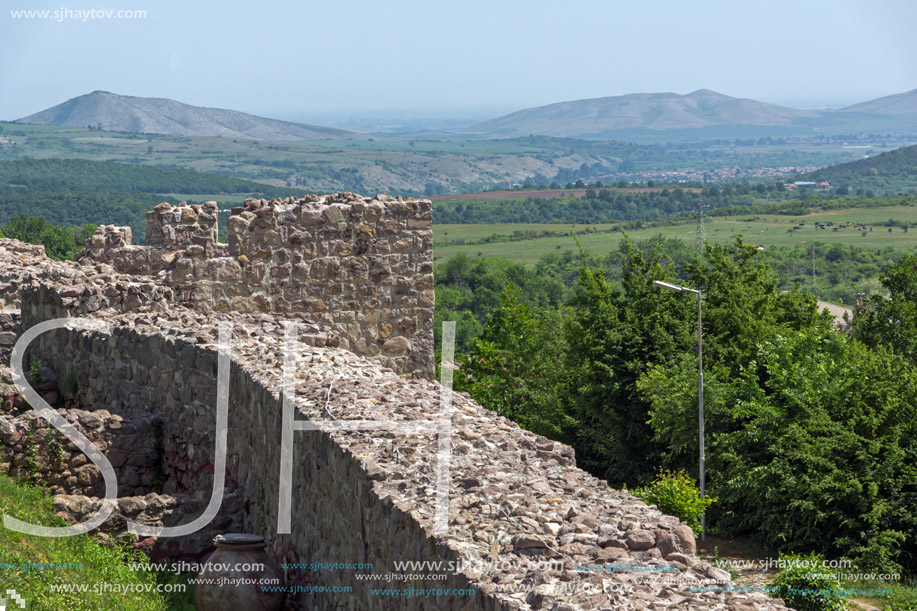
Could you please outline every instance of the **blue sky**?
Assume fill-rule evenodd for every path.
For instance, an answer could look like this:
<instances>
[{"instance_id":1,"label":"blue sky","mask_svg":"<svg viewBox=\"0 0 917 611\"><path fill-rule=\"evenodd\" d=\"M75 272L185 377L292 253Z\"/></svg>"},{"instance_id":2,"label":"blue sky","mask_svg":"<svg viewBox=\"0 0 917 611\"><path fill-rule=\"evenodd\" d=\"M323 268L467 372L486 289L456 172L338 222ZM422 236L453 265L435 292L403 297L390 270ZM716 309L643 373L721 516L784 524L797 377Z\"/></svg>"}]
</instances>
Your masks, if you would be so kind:
<instances>
[{"instance_id":1,"label":"blue sky","mask_svg":"<svg viewBox=\"0 0 917 611\"><path fill-rule=\"evenodd\" d=\"M368 2L352 0L241 3L232 1L110 0L98 4L88 0L4 0L0 20L0 119L14 119L97 89L130 95L168 97L192 104L236 109L263 115L289 117L325 112L433 108L488 108L512 110L560 101L641 92L673 91L681 94L705 87L730 95L796 106L838 106L917 88L917 38L909 32L917 21L917 2L820 0L730 1L510 0L458 0L451 2L392 0ZM11 10L146 10L146 19L13 19Z\"/></svg>"}]
</instances>

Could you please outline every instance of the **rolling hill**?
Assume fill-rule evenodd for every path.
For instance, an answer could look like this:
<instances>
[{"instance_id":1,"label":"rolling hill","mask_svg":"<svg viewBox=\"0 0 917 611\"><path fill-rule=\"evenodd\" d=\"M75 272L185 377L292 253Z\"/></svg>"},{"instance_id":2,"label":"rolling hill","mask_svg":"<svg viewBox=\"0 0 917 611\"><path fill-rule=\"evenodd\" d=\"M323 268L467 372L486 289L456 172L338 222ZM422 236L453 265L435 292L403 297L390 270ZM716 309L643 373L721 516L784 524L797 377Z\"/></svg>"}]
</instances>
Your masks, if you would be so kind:
<instances>
[{"instance_id":1,"label":"rolling hill","mask_svg":"<svg viewBox=\"0 0 917 611\"><path fill-rule=\"evenodd\" d=\"M864 159L828 167L811 173L798 176L797 180L808 181L817 181L826 180L836 187L844 186L857 190L871 190L880 195L887 195L899 193L917 193L917 146L909 146Z\"/></svg>"},{"instance_id":2,"label":"rolling hill","mask_svg":"<svg viewBox=\"0 0 917 611\"><path fill-rule=\"evenodd\" d=\"M644 93L562 102L523 110L478 124L462 132L466 137L503 138L533 135L593 139L634 139L640 141L666 140L671 141L702 138L735 138L852 133L917 132L917 90L865 102L837 110L804 110L774 105L750 99L737 98L704 89L684 95L669 93Z\"/></svg>"},{"instance_id":3,"label":"rolling hill","mask_svg":"<svg viewBox=\"0 0 917 611\"><path fill-rule=\"evenodd\" d=\"M467 134L510 137L533 134L567 137L599 138L616 131L642 129L651 130L670 130L693 129L720 126L785 126L801 119L814 119L820 116L818 111L799 110L768 104L748 99L735 98L704 89L685 95L670 93L642 93L558 103L524 110L479 124L466 130Z\"/></svg>"},{"instance_id":4,"label":"rolling hill","mask_svg":"<svg viewBox=\"0 0 917 611\"><path fill-rule=\"evenodd\" d=\"M913 113L917 113L917 89L904 93L887 96L873 100L857 104L844 108L839 112L887 115L899 115Z\"/></svg>"},{"instance_id":5,"label":"rolling hill","mask_svg":"<svg viewBox=\"0 0 917 611\"><path fill-rule=\"evenodd\" d=\"M236 111L193 106L165 98L149 98L125 96L102 91L97 91L68 100L61 104L17 120L18 123L100 128L107 131L182 136L202 136L277 141L331 139L363 139L360 135L346 131L260 117Z\"/></svg>"}]
</instances>

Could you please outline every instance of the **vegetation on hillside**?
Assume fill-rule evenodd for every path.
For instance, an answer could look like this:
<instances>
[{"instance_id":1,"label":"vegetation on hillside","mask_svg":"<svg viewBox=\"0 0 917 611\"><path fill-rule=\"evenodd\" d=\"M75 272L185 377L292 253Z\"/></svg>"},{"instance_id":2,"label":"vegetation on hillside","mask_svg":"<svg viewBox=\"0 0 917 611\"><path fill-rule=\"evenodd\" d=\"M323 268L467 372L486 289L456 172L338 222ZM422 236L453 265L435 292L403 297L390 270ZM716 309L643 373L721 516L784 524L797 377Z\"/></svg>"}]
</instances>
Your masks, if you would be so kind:
<instances>
[{"instance_id":1,"label":"vegetation on hillside","mask_svg":"<svg viewBox=\"0 0 917 611\"><path fill-rule=\"evenodd\" d=\"M80 226L88 223L126 225L132 227L135 242L142 242L145 228L145 214L161 201L178 202L175 198L156 194L163 193L214 194L251 193L267 197L284 196L300 192L227 177L188 170L73 159L28 159L13 161L0 161L0 223L9 221L18 215L37 216L57 225ZM53 250L61 256L67 256L67 247Z\"/></svg>"},{"instance_id":2,"label":"vegetation on hillside","mask_svg":"<svg viewBox=\"0 0 917 611\"><path fill-rule=\"evenodd\" d=\"M917 193L917 146L911 146L882 153L876 156L824 168L817 171L799 176L797 180L808 181L817 181L826 180L836 187L843 187L856 190L871 190L881 195L888 195L900 193Z\"/></svg>"},{"instance_id":3,"label":"vegetation on hillside","mask_svg":"<svg viewBox=\"0 0 917 611\"><path fill-rule=\"evenodd\" d=\"M599 179L610 181L656 179L661 172L675 172L701 179L705 173L718 181L756 173L756 169L801 166L822 166L851 159L853 154L838 143L807 147L765 139L759 146L733 146L733 142L695 141L665 148L617 141L589 141L565 138L533 137L493 140L418 140L370 139L358 141L314 140L295 142L271 142L234 138L145 135L94 130L88 128L0 123L0 159L64 157L114 161L161 166L190 168L316 192L350 191L368 194L386 192L415 196L468 192L532 182L547 184ZM722 168L731 168L727 176L721 175Z\"/></svg>"},{"instance_id":4,"label":"vegetation on hillside","mask_svg":"<svg viewBox=\"0 0 917 611\"><path fill-rule=\"evenodd\" d=\"M95 233L98 225L86 224L78 226L59 226L51 224L43 217L37 217L24 214L17 214L0 228L0 237L10 238L33 244L44 245L46 254L53 259L73 259L75 254L82 250L87 239Z\"/></svg>"},{"instance_id":5,"label":"vegetation on hillside","mask_svg":"<svg viewBox=\"0 0 917 611\"><path fill-rule=\"evenodd\" d=\"M663 279L703 290L705 392L708 494L719 499L708 511L708 525L721 534L756 538L769 548L851 558L862 568L917 574L917 469L917 379L914 375L917 316L917 262L909 256L894 265L882 279L887 298L877 294L867 300L867 312L856 318L854 334L833 331L831 317L818 311L813 297L797 289L783 291L777 272L763 261L769 254L738 240L733 245L708 245L703 257L665 240L639 245L627 243L616 257L617 275L593 257L573 262L563 255L547 258L531 269L464 258L447 262L449 273L436 279L446 305L471 308L457 313L480 324L480 337L460 337L458 390L467 390L484 405L576 448L578 463L614 485L646 486L658 470L685 468L697 478L697 316L694 297L659 290L651 282ZM864 266L877 265L887 253L835 252L829 245L820 256L826 261L862 257ZM498 284L537 286L531 297L516 289L496 296ZM498 303L481 322L473 307L484 309ZM575 284L568 285L571 266L579 264ZM800 253L784 252L787 264ZM491 299L478 303L476 293Z\"/></svg>"},{"instance_id":6,"label":"vegetation on hillside","mask_svg":"<svg viewBox=\"0 0 917 611\"><path fill-rule=\"evenodd\" d=\"M26 601L26 608L44 611L106 611L114 609L129 611L173 611L194 608L190 603L191 585L183 592L179 592L186 584L175 578L155 573L131 570L127 565L128 560L140 561L129 546L104 546L87 535L49 538L30 535L4 528L0 532L0 588L13 589ZM0 475L0 513L31 523L47 526L66 526L67 522L55 513L49 495L35 488L15 481L4 475ZM89 592L61 592L61 585L86 586ZM108 592L101 589L96 593L93 586L108 583ZM171 592L156 592L158 583Z\"/></svg>"},{"instance_id":7,"label":"vegetation on hillside","mask_svg":"<svg viewBox=\"0 0 917 611\"><path fill-rule=\"evenodd\" d=\"M88 160L51 158L0 161L0 184L41 192L72 191L158 193L214 194L219 193L258 193L268 198L283 197L302 192L220 175L184 169Z\"/></svg>"}]
</instances>

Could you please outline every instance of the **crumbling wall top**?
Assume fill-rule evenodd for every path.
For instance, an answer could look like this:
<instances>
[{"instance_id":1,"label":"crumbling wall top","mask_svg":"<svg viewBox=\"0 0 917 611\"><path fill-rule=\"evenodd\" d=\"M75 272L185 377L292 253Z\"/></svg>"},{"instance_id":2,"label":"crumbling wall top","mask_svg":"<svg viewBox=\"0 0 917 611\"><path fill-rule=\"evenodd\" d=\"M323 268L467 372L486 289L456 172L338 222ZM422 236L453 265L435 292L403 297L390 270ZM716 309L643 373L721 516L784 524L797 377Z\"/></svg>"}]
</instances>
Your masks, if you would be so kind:
<instances>
[{"instance_id":1,"label":"crumbling wall top","mask_svg":"<svg viewBox=\"0 0 917 611\"><path fill-rule=\"evenodd\" d=\"M146 245L173 250L185 249L193 244L206 248L211 247L218 242L218 227L217 202L209 201L199 205L188 205L183 201L175 207L165 201L146 214Z\"/></svg>"}]
</instances>

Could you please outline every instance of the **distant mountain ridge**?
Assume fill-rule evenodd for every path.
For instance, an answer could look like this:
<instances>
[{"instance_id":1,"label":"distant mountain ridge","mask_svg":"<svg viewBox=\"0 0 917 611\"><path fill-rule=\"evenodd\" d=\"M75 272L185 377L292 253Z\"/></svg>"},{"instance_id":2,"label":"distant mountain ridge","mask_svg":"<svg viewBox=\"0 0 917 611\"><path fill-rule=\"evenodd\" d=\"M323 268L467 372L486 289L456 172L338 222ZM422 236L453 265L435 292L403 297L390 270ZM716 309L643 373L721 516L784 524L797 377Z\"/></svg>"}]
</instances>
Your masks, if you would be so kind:
<instances>
[{"instance_id":1,"label":"distant mountain ridge","mask_svg":"<svg viewBox=\"0 0 917 611\"><path fill-rule=\"evenodd\" d=\"M917 113L917 88L907 92L883 97L873 100L853 105L842 109L842 112L848 112L893 115L912 113Z\"/></svg>"},{"instance_id":2,"label":"distant mountain ridge","mask_svg":"<svg viewBox=\"0 0 917 611\"><path fill-rule=\"evenodd\" d=\"M261 117L237 111L194 106L168 99L125 96L102 91L95 91L15 121L19 123L80 127L93 126L109 131L156 134L175 136L195 136L228 137L274 141L313 139L340 139L363 138L353 132Z\"/></svg>"},{"instance_id":3,"label":"distant mountain ridge","mask_svg":"<svg viewBox=\"0 0 917 611\"><path fill-rule=\"evenodd\" d=\"M261 117L237 111L193 106L165 98L131 97L97 90L16 121L22 123L79 127L93 126L110 131L180 136L226 137L275 141L322 139L366 140L373 135L390 139L497 139L542 136L596 140L629 140L647 144L662 140L830 134L904 132L917 134L917 89L835 110L804 110L728 96L704 88L685 95L673 93L645 93L561 102L523 110L490 120L451 134L420 132L412 134L382 134L360 133Z\"/></svg>"},{"instance_id":4,"label":"distant mountain ridge","mask_svg":"<svg viewBox=\"0 0 917 611\"><path fill-rule=\"evenodd\" d=\"M683 95L672 93L640 93L609 97L562 102L523 110L478 124L465 130L463 134L480 137L517 137L527 135L545 135L558 137L601 138L620 137L619 132L659 132L734 127L781 128L810 131L834 125L856 131L856 122L862 118L872 120L888 118L887 123L904 118L917 126L917 90L866 102L835 111L803 110L770 104L750 99L736 98L705 89Z\"/></svg>"}]
</instances>

